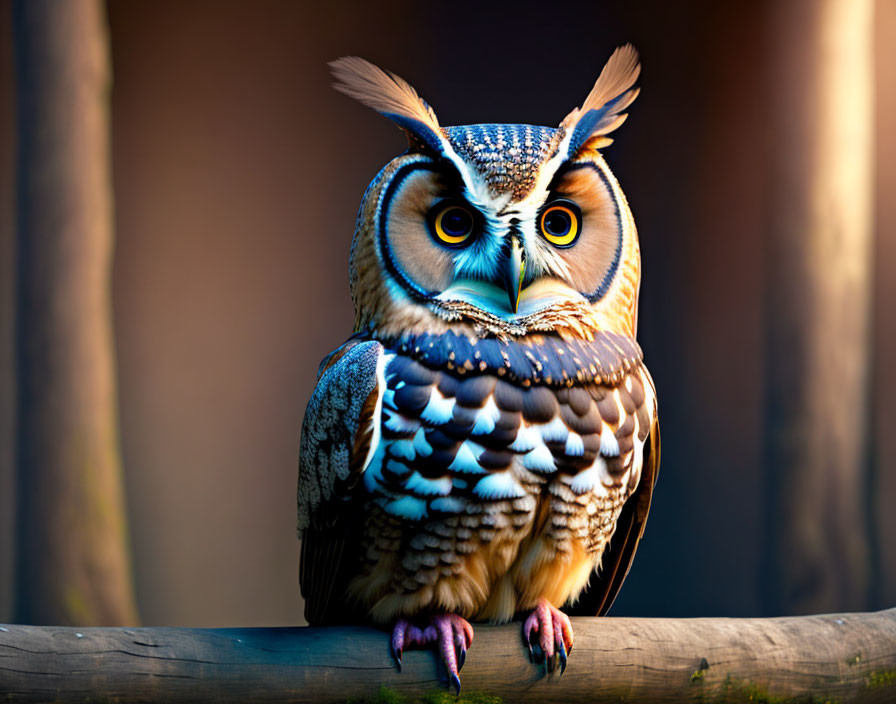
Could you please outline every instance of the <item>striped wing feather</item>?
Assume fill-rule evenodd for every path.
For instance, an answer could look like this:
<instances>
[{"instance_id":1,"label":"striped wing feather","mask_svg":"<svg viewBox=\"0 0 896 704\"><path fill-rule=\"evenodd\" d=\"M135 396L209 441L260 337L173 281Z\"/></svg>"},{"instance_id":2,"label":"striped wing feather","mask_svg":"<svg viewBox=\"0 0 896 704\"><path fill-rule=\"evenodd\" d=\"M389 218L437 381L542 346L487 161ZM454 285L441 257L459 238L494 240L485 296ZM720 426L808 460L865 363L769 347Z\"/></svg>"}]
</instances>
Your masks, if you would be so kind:
<instances>
[{"instance_id":1,"label":"striped wing feather","mask_svg":"<svg viewBox=\"0 0 896 704\"><path fill-rule=\"evenodd\" d=\"M343 623L359 620L360 616L347 609L343 599L352 568L357 564L359 515L354 489L361 474L372 438L373 420L378 394L376 367L382 348L378 343L351 341L325 360L303 424L298 497L298 529L302 541L300 563L300 587L305 600L305 617L311 625Z\"/></svg>"},{"instance_id":2,"label":"striped wing feather","mask_svg":"<svg viewBox=\"0 0 896 704\"><path fill-rule=\"evenodd\" d=\"M638 544L644 532L660 461L660 433L658 420L655 416L645 446L641 479L637 489L626 502L618 519L615 532L601 560L601 567L595 572L589 585L574 604L563 609L567 614L581 616L604 615L609 611L631 567Z\"/></svg>"}]
</instances>

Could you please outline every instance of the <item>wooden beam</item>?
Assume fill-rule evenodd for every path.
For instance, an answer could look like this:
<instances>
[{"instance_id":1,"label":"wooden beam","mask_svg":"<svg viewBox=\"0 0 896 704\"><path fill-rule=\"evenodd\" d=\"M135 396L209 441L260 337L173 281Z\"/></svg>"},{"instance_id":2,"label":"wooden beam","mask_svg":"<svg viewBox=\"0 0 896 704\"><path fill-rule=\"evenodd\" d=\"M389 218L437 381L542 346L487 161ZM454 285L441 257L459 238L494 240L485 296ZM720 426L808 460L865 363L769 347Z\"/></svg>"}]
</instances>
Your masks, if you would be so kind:
<instances>
[{"instance_id":1,"label":"wooden beam","mask_svg":"<svg viewBox=\"0 0 896 704\"><path fill-rule=\"evenodd\" d=\"M478 691L512 702L572 703L579 702L814 702L896 702L896 608L876 613L854 613L768 619L695 619L573 618L576 640L565 675L545 674L543 666L530 664L522 642L520 624L479 627L461 675L465 694ZM387 633L360 627L318 628L191 629L177 628L77 628L7 625L0 627L0 701L233 702L346 702L349 698L375 699L381 685L413 701L429 691L445 691L432 652L406 652L403 671L398 672L389 654Z\"/></svg>"}]
</instances>

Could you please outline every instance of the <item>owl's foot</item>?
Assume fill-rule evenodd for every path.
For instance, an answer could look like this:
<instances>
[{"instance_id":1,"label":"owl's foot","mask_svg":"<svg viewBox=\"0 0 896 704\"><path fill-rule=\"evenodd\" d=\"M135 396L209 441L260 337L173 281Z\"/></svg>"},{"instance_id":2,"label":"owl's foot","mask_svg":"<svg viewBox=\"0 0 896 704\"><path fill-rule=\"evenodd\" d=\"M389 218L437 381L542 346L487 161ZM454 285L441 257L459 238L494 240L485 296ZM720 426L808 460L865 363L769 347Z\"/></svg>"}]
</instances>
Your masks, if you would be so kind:
<instances>
[{"instance_id":1,"label":"owl's foot","mask_svg":"<svg viewBox=\"0 0 896 704\"><path fill-rule=\"evenodd\" d=\"M542 599L524 623L523 630L524 638L529 649L530 660L534 662L542 658L547 671L553 671L555 666L555 656L559 659L560 675L566 670L568 652L572 649L574 640L572 627L568 616L557 609L545 599Z\"/></svg>"},{"instance_id":2,"label":"owl's foot","mask_svg":"<svg viewBox=\"0 0 896 704\"><path fill-rule=\"evenodd\" d=\"M464 664L467 650L472 644L474 634L472 626L463 618L454 614L440 614L431 617L430 624L422 630L404 619L397 621L393 631L391 642L392 652L400 670L402 654L405 649L416 647L425 647L432 643L436 643L438 652L447 670L450 685L454 685L459 695L461 685L458 673Z\"/></svg>"}]
</instances>

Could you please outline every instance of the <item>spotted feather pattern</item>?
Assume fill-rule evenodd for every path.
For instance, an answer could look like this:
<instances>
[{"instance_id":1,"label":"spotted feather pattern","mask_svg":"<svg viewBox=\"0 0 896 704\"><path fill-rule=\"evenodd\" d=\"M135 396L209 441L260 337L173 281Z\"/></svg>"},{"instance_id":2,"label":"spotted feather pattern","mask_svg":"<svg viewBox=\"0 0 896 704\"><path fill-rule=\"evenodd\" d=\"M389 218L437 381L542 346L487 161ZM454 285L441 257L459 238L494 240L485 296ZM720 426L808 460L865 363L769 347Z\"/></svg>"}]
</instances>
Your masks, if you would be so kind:
<instances>
[{"instance_id":1,"label":"spotted feather pattern","mask_svg":"<svg viewBox=\"0 0 896 704\"><path fill-rule=\"evenodd\" d=\"M416 613L434 605L472 617L505 620L543 594L545 574L564 574L547 563L558 560L577 566L573 575L552 587L556 604L574 598L586 584L613 532L620 510L640 481L644 444L655 417L655 397L649 376L637 356L607 384L596 378L552 387L522 374L522 352L513 373L500 376L487 366L484 372L461 374L443 364L434 365L387 346L383 358L383 387L380 418L381 436L362 479L367 498L361 569L352 584L352 596L369 607L375 620L385 623L399 615ZM565 354L585 354L575 344Z\"/></svg>"},{"instance_id":2,"label":"spotted feather pattern","mask_svg":"<svg viewBox=\"0 0 896 704\"><path fill-rule=\"evenodd\" d=\"M458 376L469 376L479 374L492 374L521 386L540 385L555 387L592 383L616 384L642 360L642 352L636 341L629 337L609 332L600 333L591 340L577 339L566 340L556 335L531 334L517 340L494 337L478 338L450 331L441 334L421 333L407 333L387 340L386 344L401 354L411 356L429 367L447 370Z\"/></svg>"},{"instance_id":3,"label":"spotted feather pattern","mask_svg":"<svg viewBox=\"0 0 896 704\"><path fill-rule=\"evenodd\" d=\"M517 202L529 195L536 183L539 170L545 161L556 153L562 134L558 130L547 127L517 124L479 124L445 128L446 135L455 152L474 168L484 181L493 197L508 193L511 202Z\"/></svg>"},{"instance_id":4,"label":"spotted feather pattern","mask_svg":"<svg viewBox=\"0 0 896 704\"><path fill-rule=\"evenodd\" d=\"M482 501L523 499L548 482L558 498L571 500L586 493L605 498L615 489L637 484L636 458L650 427L652 409L647 403L644 367L636 369L616 385L586 384L554 389L543 385L525 387L486 373L462 378L448 371L436 371L408 357L388 350L385 356L385 387L382 404L382 438L364 477L365 486L387 513L414 521L440 515L465 512L470 504Z\"/></svg>"}]
</instances>

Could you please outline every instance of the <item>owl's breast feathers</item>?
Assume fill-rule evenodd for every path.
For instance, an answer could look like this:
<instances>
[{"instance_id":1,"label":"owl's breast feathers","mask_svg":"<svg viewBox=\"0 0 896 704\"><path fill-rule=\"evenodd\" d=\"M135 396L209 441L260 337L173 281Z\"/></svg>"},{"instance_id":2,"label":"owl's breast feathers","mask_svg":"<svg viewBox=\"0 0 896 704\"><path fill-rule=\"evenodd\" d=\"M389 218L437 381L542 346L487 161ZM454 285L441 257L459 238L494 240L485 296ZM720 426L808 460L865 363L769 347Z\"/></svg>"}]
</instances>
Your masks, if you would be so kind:
<instances>
[{"instance_id":1,"label":"owl's breast feathers","mask_svg":"<svg viewBox=\"0 0 896 704\"><path fill-rule=\"evenodd\" d=\"M361 522L339 519L375 507L389 520L424 525L489 514L491 506L500 506L520 531L548 531L553 551L595 555L584 580L570 596L575 597L604 553L603 573L592 613L606 610L626 573L645 520L655 475L658 440L655 391L635 340L609 333L598 334L594 341L566 340L548 334L523 341L472 338L451 333L410 335L379 342L356 336L326 361L303 425L299 491L299 534L305 533L301 579L308 606L310 621L328 612L325 601L352 578L342 556ZM625 534L605 550L614 529ZM566 515L569 520L551 520L550 515ZM411 590L413 580L404 579L405 590Z\"/></svg>"}]
</instances>

